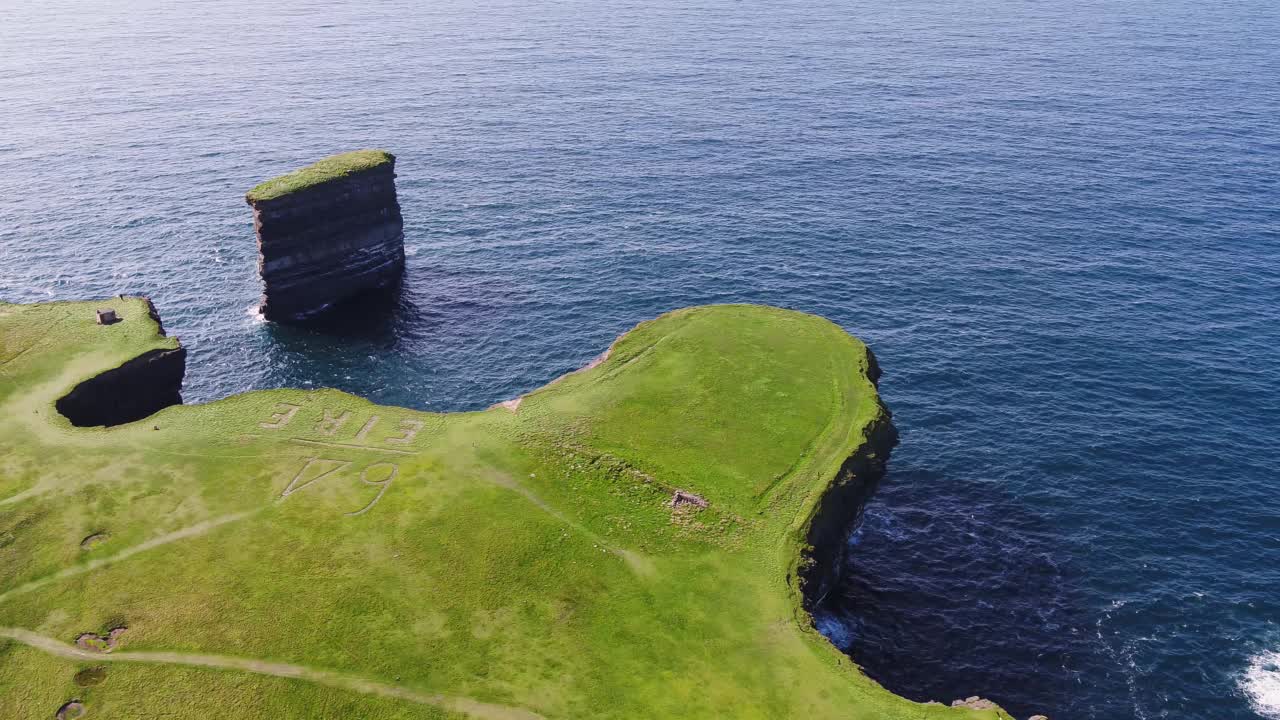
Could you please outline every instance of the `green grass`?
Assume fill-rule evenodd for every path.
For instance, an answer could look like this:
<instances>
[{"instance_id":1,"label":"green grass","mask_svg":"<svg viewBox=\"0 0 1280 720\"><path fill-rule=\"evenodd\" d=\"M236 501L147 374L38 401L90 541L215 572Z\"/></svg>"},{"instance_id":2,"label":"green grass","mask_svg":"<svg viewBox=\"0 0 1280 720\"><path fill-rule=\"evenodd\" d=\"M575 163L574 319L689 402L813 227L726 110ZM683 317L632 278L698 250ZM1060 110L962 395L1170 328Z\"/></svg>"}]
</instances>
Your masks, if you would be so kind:
<instances>
[{"instance_id":1,"label":"green grass","mask_svg":"<svg viewBox=\"0 0 1280 720\"><path fill-rule=\"evenodd\" d=\"M76 429L52 409L55 400L80 381L171 340L157 337L140 300L116 301L126 321L105 328L93 324L94 304L0 305L0 537L0 699L0 718L47 718L72 697L84 701L93 719L154 717L283 718L700 718L876 720L1008 718L1003 714L915 704L879 688L810 626L792 581L808 518L842 461L863 444L863 428L880 414L864 345L824 319L789 311L744 305L690 308L642 324L616 342L606 362L527 395L518 409L436 415L382 406L333 390L254 391L204 405L171 407L144 421L109 429ZM67 653L77 635L127 625L115 652L89 658ZM707 509L672 511L667 502L676 487L709 499ZM105 666L106 680L84 689L73 682L78 670ZM80 540L102 531L108 540L85 551Z\"/></svg>"},{"instance_id":2,"label":"green grass","mask_svg":"<svg viewBox=\"0 0 1280 720\"><path fill-rule=\"evenodd\" d=\"M320 160L308 166L263 182L252 188L247 194L247 199L252 202L258 202L274 199L326 182L341 178L351 174L371 169L394 161L394 156L386 151L373 149L365 149L334 155Z\"/></svg>"}]
</instances>

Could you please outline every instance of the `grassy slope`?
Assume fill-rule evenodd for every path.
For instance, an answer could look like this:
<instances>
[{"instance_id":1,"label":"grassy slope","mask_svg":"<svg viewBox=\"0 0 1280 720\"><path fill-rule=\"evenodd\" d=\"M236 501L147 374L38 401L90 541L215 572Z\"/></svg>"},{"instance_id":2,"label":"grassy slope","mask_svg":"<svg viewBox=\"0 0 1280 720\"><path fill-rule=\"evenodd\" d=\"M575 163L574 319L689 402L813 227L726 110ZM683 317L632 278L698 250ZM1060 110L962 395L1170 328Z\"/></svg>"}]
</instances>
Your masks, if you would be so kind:
<instances>
[{"instance_id":1,"label":"grassy slope","mask_svg":"<svg viewBox=\"0 0 1280 720\"><path fill-rule=\"evenodd\" d=\"M366 149L344 153L324 158L308 166L263 182L252 188L246 196L249 201L256 202L274 199L315 185L379 166L394 161L394 156L383 150Z\"/></svg>"},{"instance_id":2,"label":"grassy slope","mask_svg":"<svg viewBox=\"0 0 1280 720\"><path fill-rule=\"evenodd\" d=\"M170 408L139 423L108 429L74 429L52 409L54 400L82 379L173 340L156 337L141 301L120 301L126 322L104 328L93 325L92 304L0 305L0 628L25 630L69 645L79 633L128 625L120 647L100 660L70 659L0 637L0 718L45 718L73 696L86 701L94 718L143 718L209 708L201 717L524 718L996 718L1004 715L913 704L881 690L808 626L790 577L808 516L841 461L862 443L862 428L879 413L862 343L820 318L758 306L718 306L678 311L641 325L618 341L606 362L530 394L518 409L438 415L380 406L333 390L251 392L206 405ZM700 493L712 503L706 511L673 511L666 505L673 487ZM77 669L99 664L109 669L103 684L79 689L71 680ZM194 655L228 656L240 665L222 670L191 660ZM106 543L83 551L82 537L108 532ZM263 425L298 407L283 428ZM406 443L393 441L413 426L422 428ZM255 661L303 666L283 671Z\"/></svg>"}]
</instances>

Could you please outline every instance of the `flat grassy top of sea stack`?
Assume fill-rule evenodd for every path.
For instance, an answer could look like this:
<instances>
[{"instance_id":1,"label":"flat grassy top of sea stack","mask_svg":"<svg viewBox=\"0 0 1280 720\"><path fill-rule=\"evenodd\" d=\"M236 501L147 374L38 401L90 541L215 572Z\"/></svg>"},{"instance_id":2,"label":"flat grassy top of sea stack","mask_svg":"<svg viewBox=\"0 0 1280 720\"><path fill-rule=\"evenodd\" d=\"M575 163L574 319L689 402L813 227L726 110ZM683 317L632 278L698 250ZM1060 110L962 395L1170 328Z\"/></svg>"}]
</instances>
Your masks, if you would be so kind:
<instances>
[{"instance_id":1,"label":"flat grassy top of sea stack","mask_svg":"<svg viewBox=\"0 0 1280 720\"><path fill-rule=\"evenodd\" d=\"M247 193L247 199L251 202L259 202L274 199L327 182L394 162L394 155L383 150L365 149L330 156L305 167L258 184Z\"/></svg>"}]
</instances>

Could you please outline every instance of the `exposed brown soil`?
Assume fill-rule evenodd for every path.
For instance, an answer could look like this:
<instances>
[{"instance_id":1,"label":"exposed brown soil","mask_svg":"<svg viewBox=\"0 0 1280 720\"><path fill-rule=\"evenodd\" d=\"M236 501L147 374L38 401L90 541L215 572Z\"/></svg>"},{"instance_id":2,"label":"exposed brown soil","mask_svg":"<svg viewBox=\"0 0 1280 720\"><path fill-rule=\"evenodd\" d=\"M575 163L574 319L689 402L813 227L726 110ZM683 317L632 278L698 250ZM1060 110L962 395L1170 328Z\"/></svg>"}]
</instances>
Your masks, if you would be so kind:
<instances>
[{"instance_id":1,"label":"exposed brown soil","mask_svg":"<svg viewBox=\"0 0 1280 720\"><path fill-rule=\"evenodd\" d=\"M113 628L105 635L90 632L82 633L76 640L76 646L82 649L97 652L110 652L116 648L120 637L129 628L122 626Z\"/></svg>"}]
</instances>

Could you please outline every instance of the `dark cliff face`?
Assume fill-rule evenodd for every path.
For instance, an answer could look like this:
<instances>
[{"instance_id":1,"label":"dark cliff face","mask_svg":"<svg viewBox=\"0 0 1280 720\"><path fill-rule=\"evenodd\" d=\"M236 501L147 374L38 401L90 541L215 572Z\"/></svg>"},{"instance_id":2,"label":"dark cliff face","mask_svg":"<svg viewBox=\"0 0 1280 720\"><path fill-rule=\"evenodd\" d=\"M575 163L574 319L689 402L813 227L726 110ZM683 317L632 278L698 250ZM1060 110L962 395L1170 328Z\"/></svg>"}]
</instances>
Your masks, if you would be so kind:
<instances>
[{"instance_id":1,"label":"dark cliff face","mask_svg":"<svg viewBox=\"0 0 1280 720\"><path fill-rule=\"evenodd\" d=\"M871 497L884 474L887 461L899 438L890 411L881 403L881 413L866 429L866 442L843 463L832 486L828 489L809 527L807 542L810 547L800 567L800 582L805 608L812 611L839 580L851 532L856 528L866 501ZM881 372L874 355L868 348L868 375L874 384L878 380Z\"/></svg>"},{"instance_id":2,"label":"dark cliff face","mask_svg":"<svg viewBox=\"0 0 1280 720\"><path fill-rule=\"evenodd\" d=\"M268 320L295 322L310 319L331 306L370 291L389 288L398 283L404 268L403 223L394 183L394 162L268 200L248 202L254 208L264 292L261 310Z\"/></svg>"},{"instance_id":3,"label":"dark cliff face","mask_svg":"<svg viewBox=\"0 0 1280 720\"><path fill-rule=\"evenodd\" d=\"M180 347L175 349L149 351L121 365L80 383L69 393L56 402L56 410L78 427L101 426L112 426L140 420L168 406L181 404L180 390L185 372L186 349Z\"/></svg>"}]
</instances>

